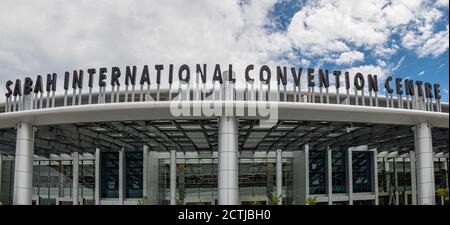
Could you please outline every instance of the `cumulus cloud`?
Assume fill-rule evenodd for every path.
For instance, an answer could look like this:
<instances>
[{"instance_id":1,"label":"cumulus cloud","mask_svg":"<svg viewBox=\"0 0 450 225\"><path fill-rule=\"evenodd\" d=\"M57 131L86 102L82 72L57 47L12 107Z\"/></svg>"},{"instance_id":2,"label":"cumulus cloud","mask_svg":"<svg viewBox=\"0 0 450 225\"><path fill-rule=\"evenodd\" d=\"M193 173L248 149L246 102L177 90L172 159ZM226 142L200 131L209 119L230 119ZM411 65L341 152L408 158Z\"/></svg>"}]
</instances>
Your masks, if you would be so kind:
<instances>
[{"instance_id":1,"label":"cumulus cloud","mask_svg":"<svg viewBox=\"0 0 450 225\"><path fill-rule=\"evenodd\" d=\"M351 51L347 52L342 52L336 60L336 64L349 64L358 61L362 61L364 58L364 53L357 51Z\"/></svg>"},{"instance_id":2,"label":"cumulus cloud","mask_svg":"<svg viewBox=\"0 0 450 225\"><path fill-rule=\"evenodd\" d=\"M436 30L435 24L442 19L444 13L448 13L448 1L396 0L387 1L371 0L315 0L306 2L292 15L285 29L265 29L275 21L268 14L279 1L275 0L236 0L215 2L208 0L140 1L136 0L122 1L103 0L99 1L82 0L76 1L50 0L1 0L0 5L0 89L3 93L5 80L55 72L61 74L66 70L83 69L102 66L151 65L156 63L169 64L195 63L220 64L232 63L238 71L245 64L290 64L316 67L326 63L351 67L357 62L360 69L374 69L378 73L392 66L390 57L402 48L414 51L420 57L437 56L448 50L448 24L445 30ZM372 56L380 59L371 68L366 60ZM393 36L401 37L398 42L393 41Z\"/></svg>"},{"instance_id":3,"label":"cumulus cloud","mask_svg":"<svg viewBox=\"0 0 450 225\"><path fill-rule=\"evenodd\" d=\"M445 30L438 33L424 42L422 46L418 48L417 52L419 57L424 57L428 55L433 55L431 56L436 57L440 55L446 51L449 47L449 26L447 25Z\"/></svg>"}]
</instances>

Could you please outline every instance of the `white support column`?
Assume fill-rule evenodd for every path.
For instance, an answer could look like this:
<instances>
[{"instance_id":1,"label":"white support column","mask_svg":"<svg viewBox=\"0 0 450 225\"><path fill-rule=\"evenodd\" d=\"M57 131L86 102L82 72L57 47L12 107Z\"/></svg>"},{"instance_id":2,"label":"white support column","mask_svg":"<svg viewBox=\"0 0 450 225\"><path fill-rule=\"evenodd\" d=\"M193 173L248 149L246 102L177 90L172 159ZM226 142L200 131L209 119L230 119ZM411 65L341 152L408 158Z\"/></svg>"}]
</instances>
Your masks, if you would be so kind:
<instances>
[{"instance_id":1,"label":"white support column","mask_svg":"<svg viewBox=\"0 0 450 225\"><path fill-rule=\"evenodd\" d=\"M372 180L372 187L374 194L375 200L374 198L375 205L379 205L379 199L378 180L378 162L377 158L378 154L377 148L372 151L372 172L373 170L372 175L373 175Z\"/></svg>"},{"instance_id":2,"label":"white support column","mask_svg":"<svg viewBox=\"0 0 450 225\"><path fill-rule=\"evenodd\" d=\"M149 150L149 146L146 144L144 144L143 147L143 197L149 197L149 191L148 186L149 186L148 182L149 172L148 164L149 160L148 158Z\"/></svg>"},{"instance_id":3,"label":"white support column","mask_svg":"<svg viewBox=\"0 0 450 225\"><path fill-rule=\"evenodd\" d=\"M16 146L15 161L14 184L14 193L13 198L14 205L31 205L32 201L32 182L33 168L32 161L33 163L34 142L34 127L32 124L24 122L19 122L17 126L17 135Z\"/></svg>"},{"instance_id":4,"label":"white support column","mask_svg":"<svg viewBox=\"0 0 450 225\"><path fill-rule=\"evenodd\" d=\"M332 173L332 151L330 147L328 146L327 145L326 154L326 172L327 176L326 179L328 199L328 205L332 205L333 204L332 197L333 199Z\"/></svg>"},{"instance_id":5,"label":"white support column","mask_svg":"<svg viewBox=\"0 0 450 225\"><path fill-rule=\"evenodd\" d=\"M0 154L0 193L2 193L2 184L1 186L2 182L2 162L3 156L4 155Z\"/></svg>"},{"instance_id":6,"label":"white support column","mask_svg":"<svg viewBox=\"0 0 450 225\"><path fill-rule=\"evenodd\" d=\"M155 151L149 151L148 154L148 161L147 159L148 167L147 185L148 195L148 204L153 205L158 205L159 203L159 152Z\"/></svg>"},{"instance_id":7,"label":"white support column","mask_svg":"<svg viewBox=\"0 0 450 225\"><path fill-rule=\"evenodd\" d=\"M431 131L431 126L429 122L419 122L415 127L415 138L417 170L417 181L418 203L420 205L435 205L435 191L434 176L433 153Z\"/></svg>"},{"instance_id":8,"label":"white support column","mask_svg":"<svg viewBox=\"0 0 450 225\"><path fill-rule=\"evenodd\" d=\"M278 205L282 205L282 175L283 177L282 170L283 172L282 165L282 151L281 149L277 149L276 152L276 184L277 196L279 197L279 201Z\"/></svg>"},{"instance_id":9,"label":"white support column","mask_svg":"<svg viewBox=\"0 0 450 225\"><path fill-rule=\"evenodd\" d=\"M416 166L415 153L414 151L410 151L410 166L411 184L411 194L412 200L411 204L413 205L417 205L417 191L416 186L417 188L416 173Z\"/></svg>"},{"instance_id":10,"label":"white support column","mask_svg":"<svg viewBox=\"0 0 450 225\"><path fill-rule=\"evenodd\" d=\"M79 205L79 154L78 152L74 152L73 154L72 152L73 162L73 180L72 185L73 183L72 190L73 205Z\"/></svg>"},{"instance_id":11,"label":"white support column","mask_svg":"<svg viewBox=\"0 0 450 225\"><path fill-rule=\"evenodd\" d=\"M170 205L176 205L176 150L171 150L170 153Z\"/></svg>"},{"instance_id":12,"label":"white support column","mask_svg":"<svg viewBox=\"0 0 450 225\"><path fill-rule=\"evenodd\" d=\"M349 148L347 150L346 165L347 163L346 169L347 167L347 187L349 198L349 205L353 205L353 181L352 156L352 150L353 149Z\"/></svg>"},{"instance_id":13,"label":"white support column","mask_svg":"<svg viewBox=\"0 0 450 225\"><path fill-rule=\"evenodd\" d=\"M237 118L232 116L225 116L219 118L219 126L218 130L219 134L218 164L218 205L239 205L238 173L238 125Z\"/></svg>"},{"instance_id":14,"label":"white support column","mask_svg":"<svg viewBox=\"0 0 450 225\"><path fill-rule=\"evenodd\" d=\"M126 184L125 177L125 149L123 146L119 151L119 201L122 206L124 204L125 194L125 182Z\"/></svg>"},{"instance_id":15,"label":"white support column","mask_svg":"<svg viewBox=\"0 0 450 225\"><path fill-rule=\"evenodd\" d=\"M101 181L101 175L100 170L101 172L101 152L99 148L96 148L95 155L95 205L100 205L100 193L101 187L100 189Z\"/></svg>"},{"instance_id":16,"label":"white support column","mask_svg":"<svg viewBox=\"0 0 450 225\"><path fill-rule=\"evenodd\" d=\"M306 201L309 196L309 144L305 144L300 150L294 152L294 159L293 163L294 171L294 197L296 205L305 205Z\"/></svg>"}]
</instances>

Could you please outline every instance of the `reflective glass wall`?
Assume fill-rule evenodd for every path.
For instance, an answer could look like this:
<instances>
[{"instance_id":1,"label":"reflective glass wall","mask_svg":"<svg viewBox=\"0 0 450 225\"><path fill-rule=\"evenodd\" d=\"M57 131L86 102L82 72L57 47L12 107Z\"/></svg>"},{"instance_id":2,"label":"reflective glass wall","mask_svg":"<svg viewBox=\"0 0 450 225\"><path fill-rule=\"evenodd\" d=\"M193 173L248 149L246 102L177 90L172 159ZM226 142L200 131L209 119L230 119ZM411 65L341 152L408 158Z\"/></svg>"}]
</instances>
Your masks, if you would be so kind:
<instances>
[{"instance_id":1,"label":"reflective glass wall","mask_svg":"<svg viewBox=\"0 0 450 225\"><path fill-rule=\"evenodd\" d=\"M218 162L216 158L189 158L185 159L177 159L177 203L191 205L200 204L204 205L217 204L217 186ZM276 168L275 158L239 158L239 188L241 204L266 204L269 197L276 192ZM160 186L159 190L160 194L160 204L169 204L170 200L170 159L160 159L159 172ZM283 159L283 168L282 172L283 176L283 204L293 204L293 173L292 158Z\"/></svg>"}]
</instances>

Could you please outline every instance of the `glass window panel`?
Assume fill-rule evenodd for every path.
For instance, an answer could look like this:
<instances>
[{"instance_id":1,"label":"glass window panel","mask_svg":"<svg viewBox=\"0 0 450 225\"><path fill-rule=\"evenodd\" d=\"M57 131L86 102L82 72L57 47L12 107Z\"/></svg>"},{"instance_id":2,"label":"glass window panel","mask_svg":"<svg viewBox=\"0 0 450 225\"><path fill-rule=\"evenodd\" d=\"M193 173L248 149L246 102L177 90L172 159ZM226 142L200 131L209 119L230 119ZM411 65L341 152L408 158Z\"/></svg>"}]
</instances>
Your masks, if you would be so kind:
<instances>
[{"instance_id":1,"label":"glass window panel","mask_svg":"<svg viewBox=\"0 0 450 225\"><path fill-rule=\"evenodd\" d=\"M371 178L372 174L371 157L371 152L361 152L355 151L357 152L352 152L352 159L353 181L353 192L357 193L358 192L371 192L372 190L372 185Z\"/></svg>"},{"instance_id":2,"label":"glass window panel","mask_svg":"<svg viewBox=\"0 0 450 225\"><path fill-rule=\"evenodd\" d=\"M101 198L119 198L119 152L105 152L101 154L101 175L102 173L101 182Z\"/></svg>"},{"instance_id":3,"label":"glass window panel","mask_svg":"<svg viewBox=\"0 0 450 225\"><path fill-rule=\"evenodd\" d=\"M125 168L126 174L126 198L143 198L143 152L126 152L126 170Z\"/></svg>"}]
</instances>

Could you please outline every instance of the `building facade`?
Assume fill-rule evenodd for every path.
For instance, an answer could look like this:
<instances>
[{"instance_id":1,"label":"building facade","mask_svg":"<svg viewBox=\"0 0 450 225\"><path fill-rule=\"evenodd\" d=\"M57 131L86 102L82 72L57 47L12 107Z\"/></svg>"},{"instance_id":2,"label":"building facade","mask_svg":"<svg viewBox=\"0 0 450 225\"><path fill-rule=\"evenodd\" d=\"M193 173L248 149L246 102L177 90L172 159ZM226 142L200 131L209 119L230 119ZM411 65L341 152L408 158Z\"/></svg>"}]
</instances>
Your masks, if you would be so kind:
<instances>
[{"instance_id":1,"label":"building facade","mask_svg":"<svg viewBox=\"0 0 450 225\"><path fill-rule=\"evenodd\" d=\"M448 189L448 105L422 96L400 96L396 99L391 96L364 96L364 90L356 90L354 95L328 92L328 87L316 93L312 87L309 91L276 89L276 99L264 94L261 89L245 88L242 100L235 93L227 94L227 88L220 84L209 99L194 87L175 101L171 90L134 88L103 90L83 94L74 87L73 94L56 96L48 91L47 97L38 93L7 100L0 115L0 191L2 204L71 205L124 205L147 204L166 205L189 204L224 205L249 204L273 204L380 205L444 204L444 199L435 193L437 189ZM175 115L172 109L174 102L186 105L191 112L212 104L232 105L232 109L246 111L241 115L232 114L210 115L182 114ZM249 114L261 104L276 103L277 117L269 127L263 117Z\"/></svg>"}]
</instances>

